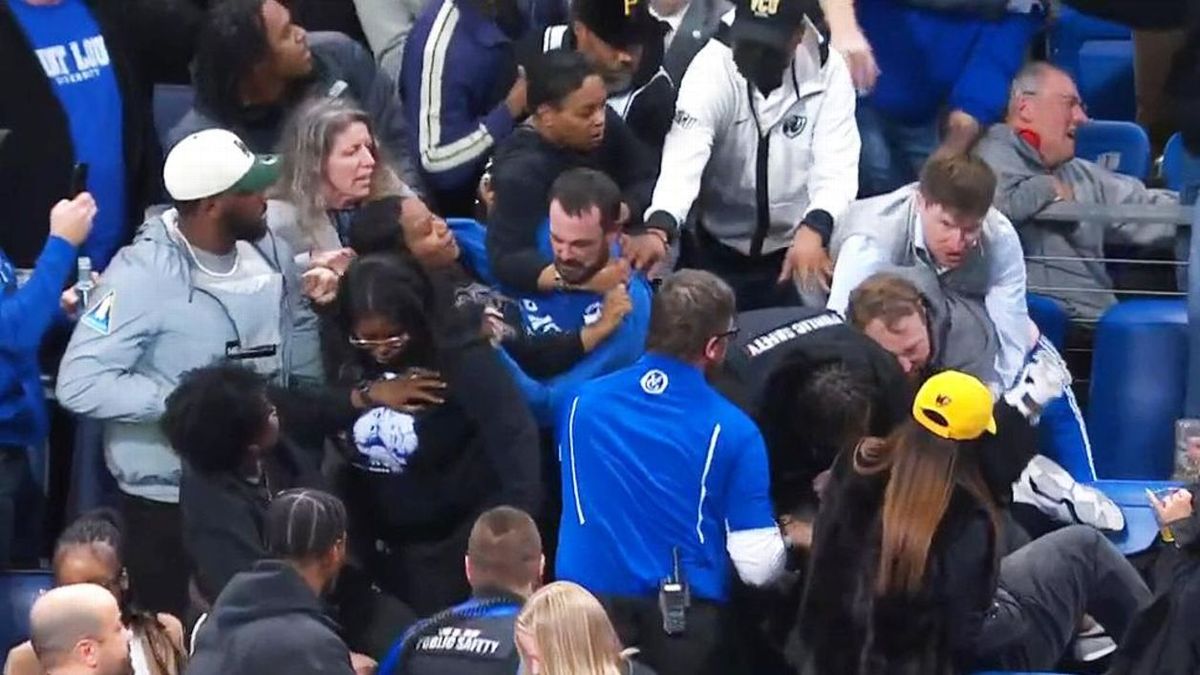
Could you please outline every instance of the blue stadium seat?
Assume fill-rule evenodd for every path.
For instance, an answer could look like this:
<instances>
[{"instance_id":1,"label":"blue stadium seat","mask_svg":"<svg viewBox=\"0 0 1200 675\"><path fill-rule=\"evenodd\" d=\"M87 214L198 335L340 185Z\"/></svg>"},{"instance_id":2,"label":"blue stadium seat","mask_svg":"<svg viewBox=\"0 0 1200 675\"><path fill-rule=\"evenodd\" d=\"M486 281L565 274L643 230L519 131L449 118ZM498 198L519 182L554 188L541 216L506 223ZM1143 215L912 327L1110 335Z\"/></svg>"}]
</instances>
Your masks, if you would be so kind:
<instances>
[{"instance_id":1,"label":"blue stadium seat","mask_svg":"<svg viewBox=\"0 0 1200 675\"><path fill-rule=\"evenodd\" d=\"M1079 71L1074 78L1081 97L1086 104L1089 114L1104 119L1133 121L1136 115L1136 93L1133 72L1133 45L1131 40L1104 40L1085 43L1079 53Z\"/></svg>"},{"instance_id":2,"label":"blue stadium seat","mask_svg":"<svg viewBox=\"0 0 1200 675\"><path fill-rule=\"evenodd\" d=\"M1126 528L1122 532L1108 534L1109 538L1123 554L1128 556L1137 554L1149 548L1159 536L1160 529L1146 494L1147 489L1155 491L1170 487L1179 487L1178 483L1169 481L1125 480L1100 480L1089 483L1094 487L1101 490L1121 508L1126 520Z\"/></svg>"},{"instance_id":3,"label":"blue stadium seat","mask_svg":"<svg viewBox=\"0 0 1200 675\"><path fill-rule=\"evenodd\" d=\"M33 603L39 595L53 586L53 577L48 571L7 571L0 573L0 610L0 648L5 652L29 638L29 612Z\"/></svg>"},{"instance_id":4,"label":"blue stadium seat","mask_svg":"<svg viewBox=\"0 0 1200 675\"><path fill-rule=\"evenodd\" d=\"M1191 155L1184 146L1180 133L1172 135L1165 147L1163 156L1162 173L1167 188L1179 191L1183 202L1188 204L1196 202L1197 193L1200 189L1200 156Z\"/></svg>"},{"instance_id":5,"label":"blue stadium seat","mask_svg":"<svg viewBox=\"0 0 1200 675\"><path fill-rule=\"evenodd\" d=\"M1043 335L1061 352L1064 348L1069 318L1064 308L1057 301L1045 296L1030 293L1026 295L1029 315Z\"/></svg>"},{"instance_id":6,"label":"blue stadium seat","mask_svg":"<svg viewBox=\"0 0 1200 675\"><path fill-rule=\"evenodd\" d=\"M188 85L156 84L153 89L153 118L156 132L164 152L169 149L168 136L171 129L181 120L191 107L194 99L194 89Z\"/></svg>"},{"instance_id":7,"label":"blue stadium seat","mask_svg":"<svg viewBox=\"0 0 1200 675\"><path fill-rule=\"evenodd\" d=\"M1166 479L1172 474L1175 420L1182 416L1188 373L1187 309L1184 300L1132 300L1115 305L1100 319L1095 337L1088 417L1089 432L1098 476L1105 479Z\"/></svg>"},{"instance_id":8,"label":"blue stadium seat","mask_svg":"<svg viewBox=\"0 0 1200 675\"><path fill-rule=\"evenodd\" d=\"M1129 29L1120 25L1091 17L1062 5L1059 16L1049 32L1049 60L1071 74L1092 114L1105 119L1132 120L1136 110L1134 86L1132 38Z\"/></svg>"},{"instance_id":9,"label":"blue stadium seat","mask_svg":"<svg viewBox=\"0 0 1200 675\"><path fill-rule=\"evenodd\" d=\"M1144 181L1149 174L1150 160L1150 142L1147 134L1143 128L1132 122L1095 120L1079 128L1076 140L1076 155L1081 158L1091 160L1109 169Z\"/></svg>"}]
</instances>

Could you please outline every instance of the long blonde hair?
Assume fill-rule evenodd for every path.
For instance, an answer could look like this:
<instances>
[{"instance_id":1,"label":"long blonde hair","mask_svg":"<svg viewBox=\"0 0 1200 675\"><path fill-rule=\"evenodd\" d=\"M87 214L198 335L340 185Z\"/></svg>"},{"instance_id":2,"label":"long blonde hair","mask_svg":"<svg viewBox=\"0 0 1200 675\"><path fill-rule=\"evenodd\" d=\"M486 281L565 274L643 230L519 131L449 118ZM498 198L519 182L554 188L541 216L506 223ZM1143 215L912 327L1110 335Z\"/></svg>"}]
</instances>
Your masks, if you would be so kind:
<instances>
[{"instance_id":1,"label":"long blonde hair","mask_svg":"<svg viewBox=\"0 0 1200 675\"><path fill-rule=\"evenodd\" d=\"M279 152L281 156L280 179L270 194L271 198L289 202L297 208L300 230L311 239L316 229L329 223L326 213L328 208L323 187L325 180L325 165L337 136L355 123L364 123L373 141L376 164L366 202L403 193L403 183L392 169L383 154L371 119L364 111L341 99L323 97L311 101L300 107L289 120L281 136Z\"/></svg>"},{"instance_id":2,"label":"long blonde hair","mask_svg":"<svg viewBox=\"0 0 1200 675\"><path fill-rule=\"evenodd\" d=\"M542 667L538 675L621 675L627 653L622 651L618 636L600 602L587 590L572 582L560 581L545 586L531 596L516 619L516 633L525 633L537 646ZM521 655L523 664L527 657L523 650Z\"/></svg>"}]
</instances>

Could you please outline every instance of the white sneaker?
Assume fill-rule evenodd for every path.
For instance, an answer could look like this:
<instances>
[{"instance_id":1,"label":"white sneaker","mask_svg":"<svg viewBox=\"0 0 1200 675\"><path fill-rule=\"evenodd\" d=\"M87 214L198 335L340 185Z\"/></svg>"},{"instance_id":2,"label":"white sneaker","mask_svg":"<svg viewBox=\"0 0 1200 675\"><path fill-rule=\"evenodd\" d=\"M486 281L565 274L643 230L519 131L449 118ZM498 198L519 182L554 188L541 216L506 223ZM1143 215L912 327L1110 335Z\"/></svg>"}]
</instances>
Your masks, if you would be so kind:
<instances>
[{"instance_id":1,"label":"white sneaker","mask_svg":"<svg viewBox=\"0 0 1200 675\"><path fill-rule=\"evenodd\" d=\"M1119 506L1097 489L1078 483L1067 471L1045 456L1035 455L1013 486L1013 498L1015 502L1031 505L1061 524L1085 524L1101 530L1119 532L1125 528L1125 518Z\"/></svg>"},{"instance_id":2,"label":"white sneaker","mask_svg":"<svg viewBox=\"0 0 1200 675\"><path fill-rule=\"evenodd\" d=\"M1100 660L1116 651L1117 645L1113 639L1105 633L1103 627L1097 625L1078 634L1072 644L1072 655L1077 662L1084 663L1090 663Z\"/></svg>"}]
</instances>

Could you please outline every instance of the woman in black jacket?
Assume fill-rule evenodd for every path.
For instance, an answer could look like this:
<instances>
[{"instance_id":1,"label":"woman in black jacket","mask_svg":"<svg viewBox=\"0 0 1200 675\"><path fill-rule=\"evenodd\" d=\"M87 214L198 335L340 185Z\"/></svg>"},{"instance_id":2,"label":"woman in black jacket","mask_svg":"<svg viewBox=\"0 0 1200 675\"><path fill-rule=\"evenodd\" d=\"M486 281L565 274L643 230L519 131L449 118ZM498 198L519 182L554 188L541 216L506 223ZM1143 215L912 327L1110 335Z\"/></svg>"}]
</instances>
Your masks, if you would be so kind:
<instances>
[{"instance_id":1,"label":"woman in black jacket","mask_svg":"<svg viewBox=\"0 0 1200 675\"><path fill-rule=\"evenodd\" d=\"M1035 359L1016 386L996 405L982 382L962 373L948 370L929 379L917 394L912 417L883 441L869 439L838 459L834 481L818 518L801 626L807 647L806 672L834 675L878 673L951 674L989 667L1030 670L1053 669L1074 636L1085 610L1119 640L1137 609L1148 600L1149 593L1135 570L1104 537L1090 527L1074 526L1058 530L1006 555L1003 549L1001 508L1011 497L1011 485L1032 455L1033 441L1030 422L1047 402L1060 394L1067 375L1061 363Z\"/></svg>"},{"instance_id":2,"label":"woman in black jacket","mask_svg":"<svg viewBox=\"0 0 1200 675\"><path fill-rule=\"evenodd\" d=\"M342 437L350 465L345 486L361 550L376 559L376 575L386 587L407 602L420 614L428 614L466 598L469 590L461 565L471 524L482 510L503 503L537 514L541 508L540 443L534 422L517 388L493 347L481 335L480 324L441 300L416 262L391 254L373 254L354 260L340 284L337 323L353 350L341 356L332 374L338 381L364 388L381 381L400 382L410 386L417 404L397 410L381 406L366 410Z\"/></svg>"}]
</instances>

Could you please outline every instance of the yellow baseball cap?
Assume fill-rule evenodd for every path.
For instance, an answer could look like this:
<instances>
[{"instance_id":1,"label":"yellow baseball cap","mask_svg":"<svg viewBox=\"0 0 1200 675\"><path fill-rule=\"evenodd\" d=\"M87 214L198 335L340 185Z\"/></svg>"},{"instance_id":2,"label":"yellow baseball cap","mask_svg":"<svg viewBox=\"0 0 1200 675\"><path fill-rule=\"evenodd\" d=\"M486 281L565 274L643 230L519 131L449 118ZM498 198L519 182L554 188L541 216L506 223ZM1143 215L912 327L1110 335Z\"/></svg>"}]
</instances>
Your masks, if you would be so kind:
<instances>
[{"instance_id":1,"label":"yellow baseball cap","mask_svg":"<svg viewBox=\"0 0 1200 675\"><path fill-rule=\"evenodd\" d=\"M912 411L914 419L933 434L946 439L964 441L979 438L985 431L996 434L996 425L993 413L994 402L990 390L978 379L960 371L944 371L929 378L916 394Z\"/></svg>"}]
</instances>

